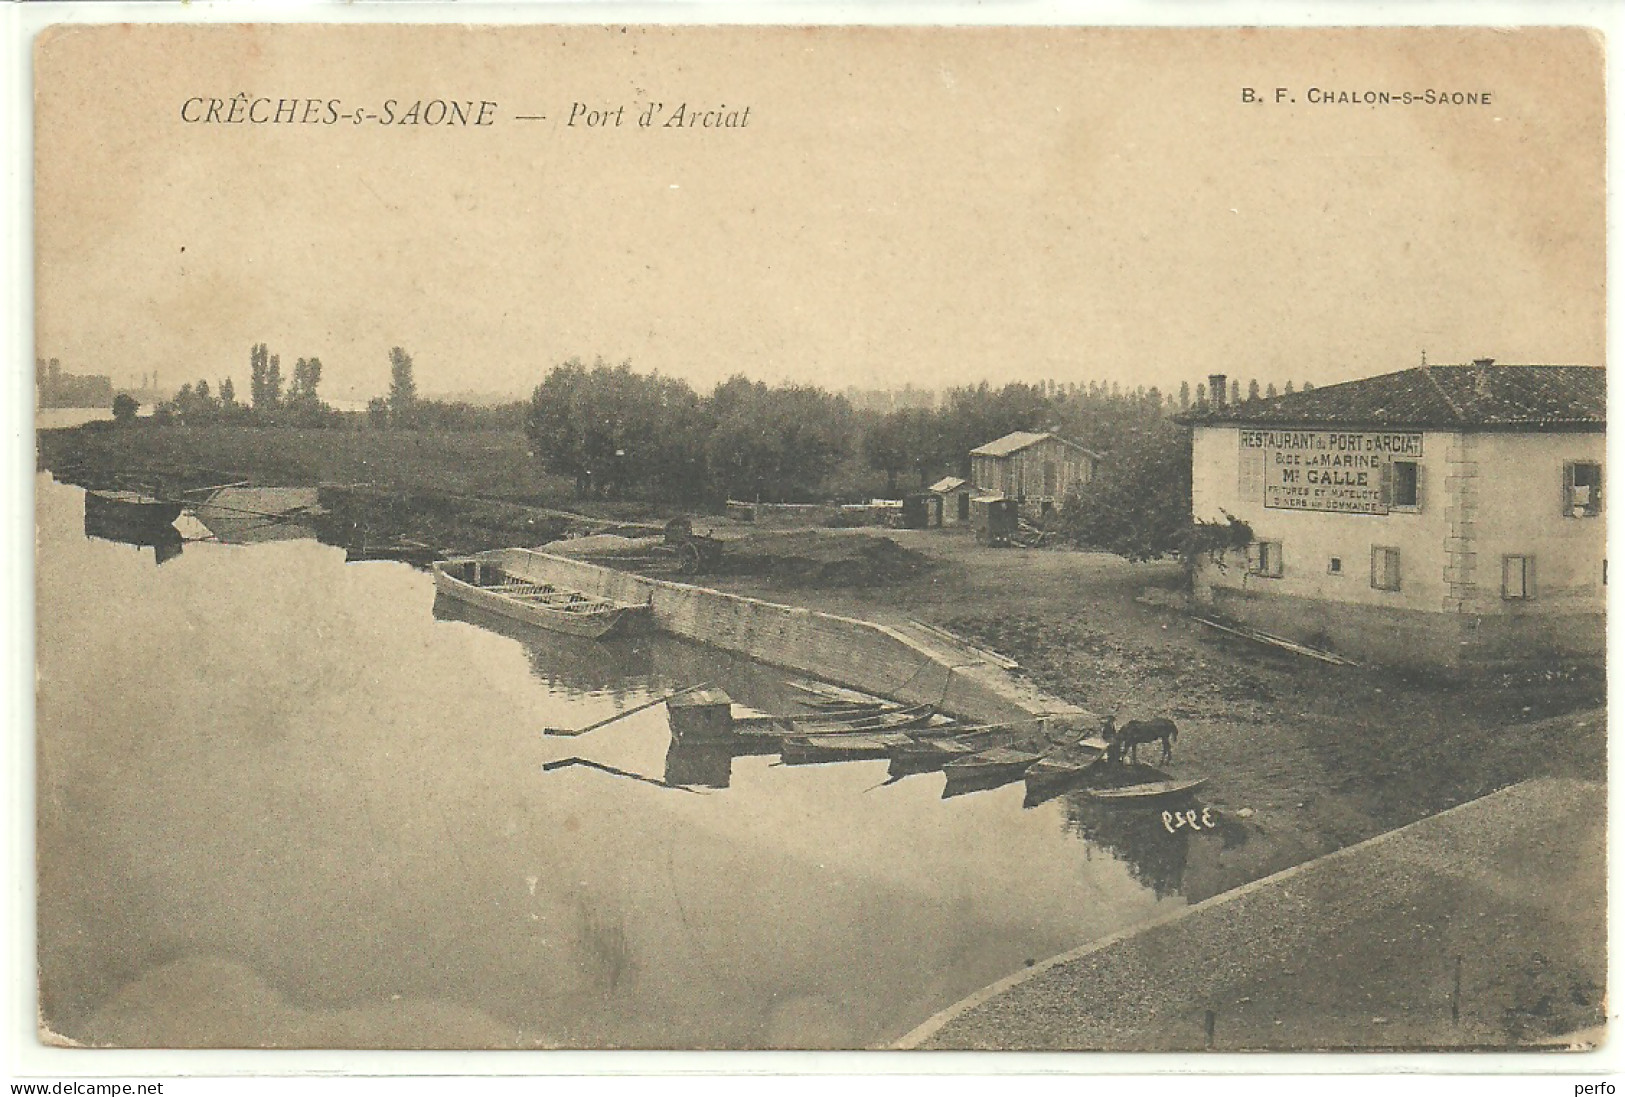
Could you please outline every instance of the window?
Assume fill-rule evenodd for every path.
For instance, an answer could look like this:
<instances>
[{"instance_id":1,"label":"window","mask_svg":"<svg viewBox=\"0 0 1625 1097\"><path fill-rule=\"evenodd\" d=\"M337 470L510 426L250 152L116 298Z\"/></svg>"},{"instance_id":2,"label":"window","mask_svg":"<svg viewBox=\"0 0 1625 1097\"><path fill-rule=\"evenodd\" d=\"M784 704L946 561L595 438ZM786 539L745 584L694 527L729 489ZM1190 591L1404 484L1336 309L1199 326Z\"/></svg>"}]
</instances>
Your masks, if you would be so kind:
<instances>
[{"instance_id":1,"label":"window","mask_svg":"<svg viewBox=\"0 0 1625 1097\"><path fill-rule=\"evenodd\" d=\"M1374 546L1372 550L1371 563L1371 584L1374 589L1392 591L1400 590L1400 554L1398 548Z\"/></svg>"},{"instance_id":2,"label":"window","mask_svg":"<svg viewBox=\"0 0 1625 1097\"><path fill-rule=\"evenodd\" d=\"M1281 543L1277 542L1259 541L1250 545L1248 549L1248 569L1251 574L1274 578L1281 577L1283 573Z\"/></svg>"},{"instance_id":3,"label":"window","mask_svg":"<svg viewBox=\"0 0 1625 1097\"><path fill-rule=\"evenodd\" d=\"M1382 465L1380 471L1380 490L1382 503L1391 510L1416 511L1420 509L1420 464L1414 461L1392 461Z\"/></svg>"},{"instance_id":4,"label":"window","mask_svg":"<svg viewBox=\"0 0 1625 1097\"><path fill-rule=\"evenodd\" d=\"M1420 509L1419 480L1419 464L1413 461L1394 461L1393 466L1393 479L1392 504L1393 508Z\"/></svg>"},{"instance_id":5,"label":"window","mask_svg":"<svg viewBox=\"0 0 1625 1097\"><path fill-rule=\"evenodd\" d=\"M1510 600L1526 600L1534 597L1534 557L1522 555L1503 555L1502 598Z\"/></svg>"},{"instance_id":6,"label":"window","mask_svg":"<svg viewBox=\"0 0 1625 1097\"><path fill-rule=\"evenodd\" d=\"M1332 575L1343 575L1343 563L1340 557L1334 556L1330 558L1328 572Z\"/></svg>"},{"instance_id":7,"label":"window","mask_svg":"<svg viewBox=\"0 0 1625 1097\"><path fill-rule=\"evenodd\" d=\"M1601 465L1594 462L1569 462L1564 465L1564 515L1570 517L1593 517L1600 514L1602 480Z\"/></svg>"}]
</instances>

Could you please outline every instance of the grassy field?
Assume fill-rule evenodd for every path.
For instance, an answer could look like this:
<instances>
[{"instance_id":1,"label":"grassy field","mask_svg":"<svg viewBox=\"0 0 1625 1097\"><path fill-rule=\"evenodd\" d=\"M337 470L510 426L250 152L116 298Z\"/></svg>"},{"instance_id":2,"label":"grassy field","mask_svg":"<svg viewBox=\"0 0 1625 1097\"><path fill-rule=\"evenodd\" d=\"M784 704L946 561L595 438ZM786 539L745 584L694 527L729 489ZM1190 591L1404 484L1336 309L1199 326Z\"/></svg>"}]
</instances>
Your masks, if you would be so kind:
<instances>
[{"instance_id":1,"label":"grassy field","mask_svg":"<svg viewBox=\"0 0 1625 1097\"><path fill-rule=\"evenodd\" d=\"M364 483L417 490L482 495L554 505L570 501L571 482L548 473L527 453L527 439L520 431L390 431L213 425L197 426L163 425L140 421L129 427L41 431L38 436L41 465L54 469L77 465L91 472L169 475L194 471L239 474L265 484L312 485L323 482Z\"/></svg>"}]
</instances>

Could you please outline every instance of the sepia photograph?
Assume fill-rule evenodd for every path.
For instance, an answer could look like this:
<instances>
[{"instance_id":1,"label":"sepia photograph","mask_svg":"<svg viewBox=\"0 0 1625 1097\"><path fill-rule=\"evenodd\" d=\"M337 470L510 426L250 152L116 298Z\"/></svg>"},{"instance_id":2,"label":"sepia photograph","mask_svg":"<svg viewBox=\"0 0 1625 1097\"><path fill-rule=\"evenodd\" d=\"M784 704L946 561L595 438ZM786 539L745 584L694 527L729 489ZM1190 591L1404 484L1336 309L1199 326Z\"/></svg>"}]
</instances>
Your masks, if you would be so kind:
<instances>
[{"instance_id":1,"label":"sepia photograph","mask_svg":"<svg viewBox=\"0 0 1625 1097\"><path fill-rule=\"evenodd\" d=\"M1588 27L1197 27L61 22L32 37L33 580L32 933L38 1044L54 1049L1246 1052L1530 1052L1527 1069L1585 1072L1607 1032L1605 45Z\"/></svg>"}]
</instances>

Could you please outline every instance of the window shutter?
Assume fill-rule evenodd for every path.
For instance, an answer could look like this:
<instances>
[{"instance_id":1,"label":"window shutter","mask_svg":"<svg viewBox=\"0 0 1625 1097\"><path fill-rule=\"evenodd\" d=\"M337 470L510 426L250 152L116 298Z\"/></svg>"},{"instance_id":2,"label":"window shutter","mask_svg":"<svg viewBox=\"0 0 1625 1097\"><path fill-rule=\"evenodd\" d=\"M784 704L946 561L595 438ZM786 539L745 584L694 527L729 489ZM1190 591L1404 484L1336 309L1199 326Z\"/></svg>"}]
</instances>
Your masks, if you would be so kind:
<instances>
[{"instance_id":1,"label":"window shutter","mask_svg":"<svg viewBox=\"0 0 1625 1097\"><path fill-rule=\"evenodd\" d=\"M1245 502L1262 502L1264 490L1265 464L1265 452L1260 449L1242 449L1240 455L1238 466L1238 496Z\"/></svg>"},{"instance_id":2,"label":"window shutter","mask_svg":"<svg viewBox=\"0 0 1625 1097\"><path fill-rule=\"evenodd\" d=\"M1384 461L1380 467L1379 483L1380 487L1380 505L1386 509L1393 505L1394 489L1394 466L1392 461Z\"/></svg>"},{"instance_id":3,"label":"window shutter","mask_svg":"<svg viewBox=\"0 0 1625 1097\"><path fill-rule=\"evenodd\" d=\"M1532 600L1536 595L1535 575L1536 567L1536 559L1533 555L1524 557L1524 567L1525 597Z\"/></svg>"},{"instance_id":4,"label":"window shutter","mask_svg":"<svg viewBox=\"0 0 1625 1097\"><path fill-rule=\"evenodd\" d=\"M1563 467L1563 489L1561 495L1562 516L1567 517L1572 516L1574 507L1575 467L1574 463L1565 463Z\"/></svg>"}]
</instances>

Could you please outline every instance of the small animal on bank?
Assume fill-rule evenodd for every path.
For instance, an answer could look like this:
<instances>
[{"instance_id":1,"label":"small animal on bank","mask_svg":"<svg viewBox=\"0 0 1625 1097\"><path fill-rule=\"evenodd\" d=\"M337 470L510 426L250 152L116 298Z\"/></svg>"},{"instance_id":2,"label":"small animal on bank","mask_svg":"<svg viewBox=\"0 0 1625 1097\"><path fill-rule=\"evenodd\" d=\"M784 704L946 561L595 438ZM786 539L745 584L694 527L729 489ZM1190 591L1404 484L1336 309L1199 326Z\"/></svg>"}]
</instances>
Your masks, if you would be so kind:
<instances>
[{"instance_id":1,"label":"small animal on bank","mask_svg":"<svg viewBox=\"0 0 1625 1097\"><path fill-rule=\"evenodd\" d=\"M1172 744L1178 739L1178 728L1172 720L1162 717L1145 720L1129 720L1120 728L1116 726L1114 714L1106 717L1103 729L1103 737L1109 744L1108 755L1111 760L1120 764L1123 760L1125 748L1134 764L1138 765L1137 746L1160 740L1162 744L1161 763L1168 763L1172 757Z\"/></svg>"}]
</instances>

